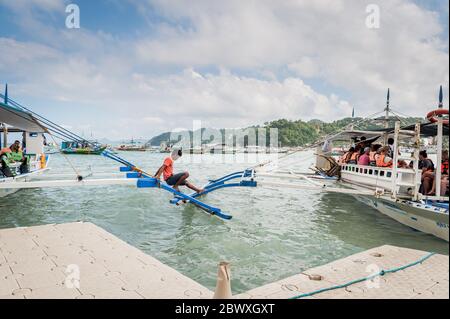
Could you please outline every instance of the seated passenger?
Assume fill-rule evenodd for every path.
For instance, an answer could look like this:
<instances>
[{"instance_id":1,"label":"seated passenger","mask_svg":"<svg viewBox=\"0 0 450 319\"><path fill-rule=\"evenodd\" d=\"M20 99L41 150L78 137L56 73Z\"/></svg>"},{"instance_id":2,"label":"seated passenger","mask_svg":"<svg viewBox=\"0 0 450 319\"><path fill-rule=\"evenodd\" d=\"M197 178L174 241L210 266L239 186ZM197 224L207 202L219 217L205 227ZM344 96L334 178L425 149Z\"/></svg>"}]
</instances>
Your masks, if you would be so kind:
<instances>
[{"instance_id":1,"label":"seated passenger","mask_svg":"<svg viewBox=\"0 0 450 319\"><path fill-rule=\"evenodd\" d=\"M449 165L448 150L443 150L442 152L441 169L441 185L440 196L444 196L448 194L449 188L449 182L448 178L449 172ZM436 179L434 178L432 189L426 194L428 195L435 195L436 191Z\"/></svg>"},{"instance_id":2,"label":"seated passenger","mask_svg":"<svg viewBox=\"0 0 450 319\"><path fill-rule=\"evenodd\" d=\"M357 164L360 155L361 145L359 144L354 148L354 152L351 154L349 159L347 163L350 164Z\"/></svg>"},{"instance_id":3,"label":"seated passenger","mask_svg":"<svg viewBox=\"0 0 450 319\"><path fill-rule=\"evenodd\" d=\"M364 149L364 153L359 157L358 161L358 165L362 165L367 166L370 164L370 149L371 148L367 147Z\"/></svg>"},{"instance_id":4,"label":"seated passenger","mask_svg":"<svg viewBox=\"0 0 450 319\"><path fill-rule=\"evenodd\" d=\"M426 150L424 150L419 153L419 168L422 172L422 176L421 181L422 182L420 192L423 194L427 194L431 191L433 183L434 183L434 165L433 163L428 157Z\"/></svg>"},{"instance_id":5,"label":"seated passenger","mask_svg":"<svg viewBox=\"0 0 450 319\"><path fill-rule=\"evenodd\" d=\"M371 144L371 149L369 155L369 160L370 158L369 165L372 166L376 166L376 160L379 155L379 153L378 151L380 150L381 146L380 144L373 144L372 146Z\"/></svg>"},{"instance_id":6,"label":"seated passenger","mask_svg":"<svg viewBox=\"0 0 450 319\"><path fill-rule=\"evenodd\" d=\"M389 138L388 141L389 153L388 151L387 156L388 156L392 158L393 158L394 154L394 144L395 140L393 138Z\"/></svg>"},{"instance_id":7,"label":"seated passenger","mask_svg":"<svg viewBox=\"0 0 450 319\"><path fill-rule=\"evenodd\" d=\"M355 151L354 147L351 147L347 152L343 154L339 161L340 164L347 164L349 162L350 158L354 152Z\"/></svg>"},{"instance_id":8,"label":"seated passenger","mask_svg":"<svg viewBox=\"0 0 450 319\"><path fill-rule=\"evenodd\" d=\"M393 164L392 162L392 158L388 156L389 151L390 153L390 147L388 146L384 146L386 147L381 148L379 156L377 158L376 162L376 166L379 167L391 168Z\"/></svg>"},{"instance_id":9,"label":"seated passenger","mask_svg":"<svg viewBox=\"0 0 450 319\"><path fill-rule=\"evenodd\" d=\"M19 141L15 141L15 143L11 145L10 149L11 151L11 160L15 162L22 162L24 157L23 154L23 153L20 148L20 143Z\"/></svg>"},{"instance_id":10,"label":"seated passenger","mask_svg":"<svg viewBox=\"0 0 450 319\"><path fill-rule=\"evenodd\" d=\"M0 150L0 170L2 174L6 177L13 177L15 176L11 169L9 165L11 161L11 150L8 148L4 148Z\"/></svg>"}]
</instances>

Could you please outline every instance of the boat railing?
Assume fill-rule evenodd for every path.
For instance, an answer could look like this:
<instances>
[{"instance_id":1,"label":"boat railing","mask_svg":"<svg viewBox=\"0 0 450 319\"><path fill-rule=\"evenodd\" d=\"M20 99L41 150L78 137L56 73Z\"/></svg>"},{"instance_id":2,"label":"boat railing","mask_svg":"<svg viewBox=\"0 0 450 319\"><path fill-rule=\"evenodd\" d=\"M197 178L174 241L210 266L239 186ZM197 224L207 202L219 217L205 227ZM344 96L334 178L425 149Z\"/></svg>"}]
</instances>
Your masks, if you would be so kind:
<instances>
[{"instance_id":1,"label":"boat railing","mask_svg":"<svg viewBox=\"0 0 450 319\"><path fill-rule=\"evenodd\" d=\"M341 174L342 178L345 182L363 184L368 186L381 187L384 189L392 192L408 194L408 190L414 188L415 173L413 169L398 168L395 172L392 168L386 168L371 166L352 164L341 165ZM395 184L392 183L395 179Z\"/></svg>"}]
</instances>

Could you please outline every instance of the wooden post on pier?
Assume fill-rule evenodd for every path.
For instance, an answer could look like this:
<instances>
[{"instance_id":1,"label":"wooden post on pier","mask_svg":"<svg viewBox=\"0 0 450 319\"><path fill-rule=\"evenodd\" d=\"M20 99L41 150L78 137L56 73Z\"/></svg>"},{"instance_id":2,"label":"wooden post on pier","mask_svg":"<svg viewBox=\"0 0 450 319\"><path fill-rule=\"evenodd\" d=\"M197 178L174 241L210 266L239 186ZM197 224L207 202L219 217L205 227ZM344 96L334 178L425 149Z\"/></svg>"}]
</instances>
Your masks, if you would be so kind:
<instances>
[{"instance_id":1,"label":"wooden post on pier","mask_svg":"<svg viewBox=\"0 0 450 319\"><path fill-rule=\"evenodd\" d=\"M226 262L221 262L219 265L217 281L215 292L213 298L214 299L231 299L232 297L231 287L230 268L230 264Z\"/></svg>"}]
</instances>

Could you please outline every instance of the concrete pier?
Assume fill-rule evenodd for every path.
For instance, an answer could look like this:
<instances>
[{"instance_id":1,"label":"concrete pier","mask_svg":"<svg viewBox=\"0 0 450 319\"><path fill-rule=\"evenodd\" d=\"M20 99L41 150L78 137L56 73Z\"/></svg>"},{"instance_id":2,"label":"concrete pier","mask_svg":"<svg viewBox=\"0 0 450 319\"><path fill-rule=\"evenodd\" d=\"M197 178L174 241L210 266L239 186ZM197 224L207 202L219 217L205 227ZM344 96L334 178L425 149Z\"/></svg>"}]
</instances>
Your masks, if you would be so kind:
<instances>
[{"instance_id":1,"label":"concrete pier","mask_svg":"<svg viewBox=\"0 0 450 319\"><path fill-rule=\"evenodd\" d=\"M213 292L93 224L80 222L56 225L50 225L0 230L0 299L11 298L101 298L213 298ZM303 272L297 275L257 288L233 297L236 298L278 298L285 299L324 288L330 287L368 276L382 269L386 270L411 263L426 255L426 252L390 246L382 246L318 267ZM434 255L422 263L398 272L379 277L369 282L362 282L342 288L314 295L309 298L449 298L449 256Z\"/></svg>"},{"instance_id":2,"label":"concrete pier","mask_svg":"<svg viewBox=\"0 0 450 319\"><path fill-rule=\"evenodd\" d=\"M212 298L213 292L162 263L91 223L68 223L70 224L50 225L0 230L0 298L156 298Z\"/></svg>"},{"instance_id":3,"label":"concrete pier","mask_svg":"<svg viewBox=\"0 0 450 319\"><path fill-rule=\"evenodd\" d=\"M267 298L272 299L286 299L326 288L344 284L358 279L367 277L381 271L403 266L415 262L428 254L426 252L386 245L365 251L303 272L297 275L257 288L236 296L236 298L255 299ZM416 298L449 299L449 257L435 254L423 262L395 273L390 273L377 277L372 280L354 284L347 287L328 291L307 297L304 299L412 299Z\"/></svg>"}]
</instances>

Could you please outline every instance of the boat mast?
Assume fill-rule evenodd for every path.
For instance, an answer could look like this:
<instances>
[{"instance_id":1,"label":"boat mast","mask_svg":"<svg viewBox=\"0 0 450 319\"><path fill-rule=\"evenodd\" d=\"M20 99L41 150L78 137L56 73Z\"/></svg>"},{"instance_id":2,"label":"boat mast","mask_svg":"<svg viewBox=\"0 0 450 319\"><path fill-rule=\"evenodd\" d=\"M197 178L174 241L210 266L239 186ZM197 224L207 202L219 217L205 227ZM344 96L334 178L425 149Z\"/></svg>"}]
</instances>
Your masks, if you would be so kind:
<instances>
[{"instance_id":1,"label":"boat mast","mask_svg":"<svg viewBox=\"0 0 450 319\"><path fill-rule=\"evenodd\" d=\"M388 87L387 98L385 110L385 128L389 128L389 122L390 104L390 90Z\"/></svg>"},{"instance_id":2,"label":"boat mast","mask_svg":"<svg viewBox=\"0 0 450 319\"><path fill-rule=\"evenodd\" d=\"M390 128L389 127L389 122L390 104L390 89L389 87L387 93L386 106L384 110L385 112L384 127L386 129ZM384 135L384 144L387 145L388 138L388 134L386 132Z\"/></svg>"}]
</instances>

